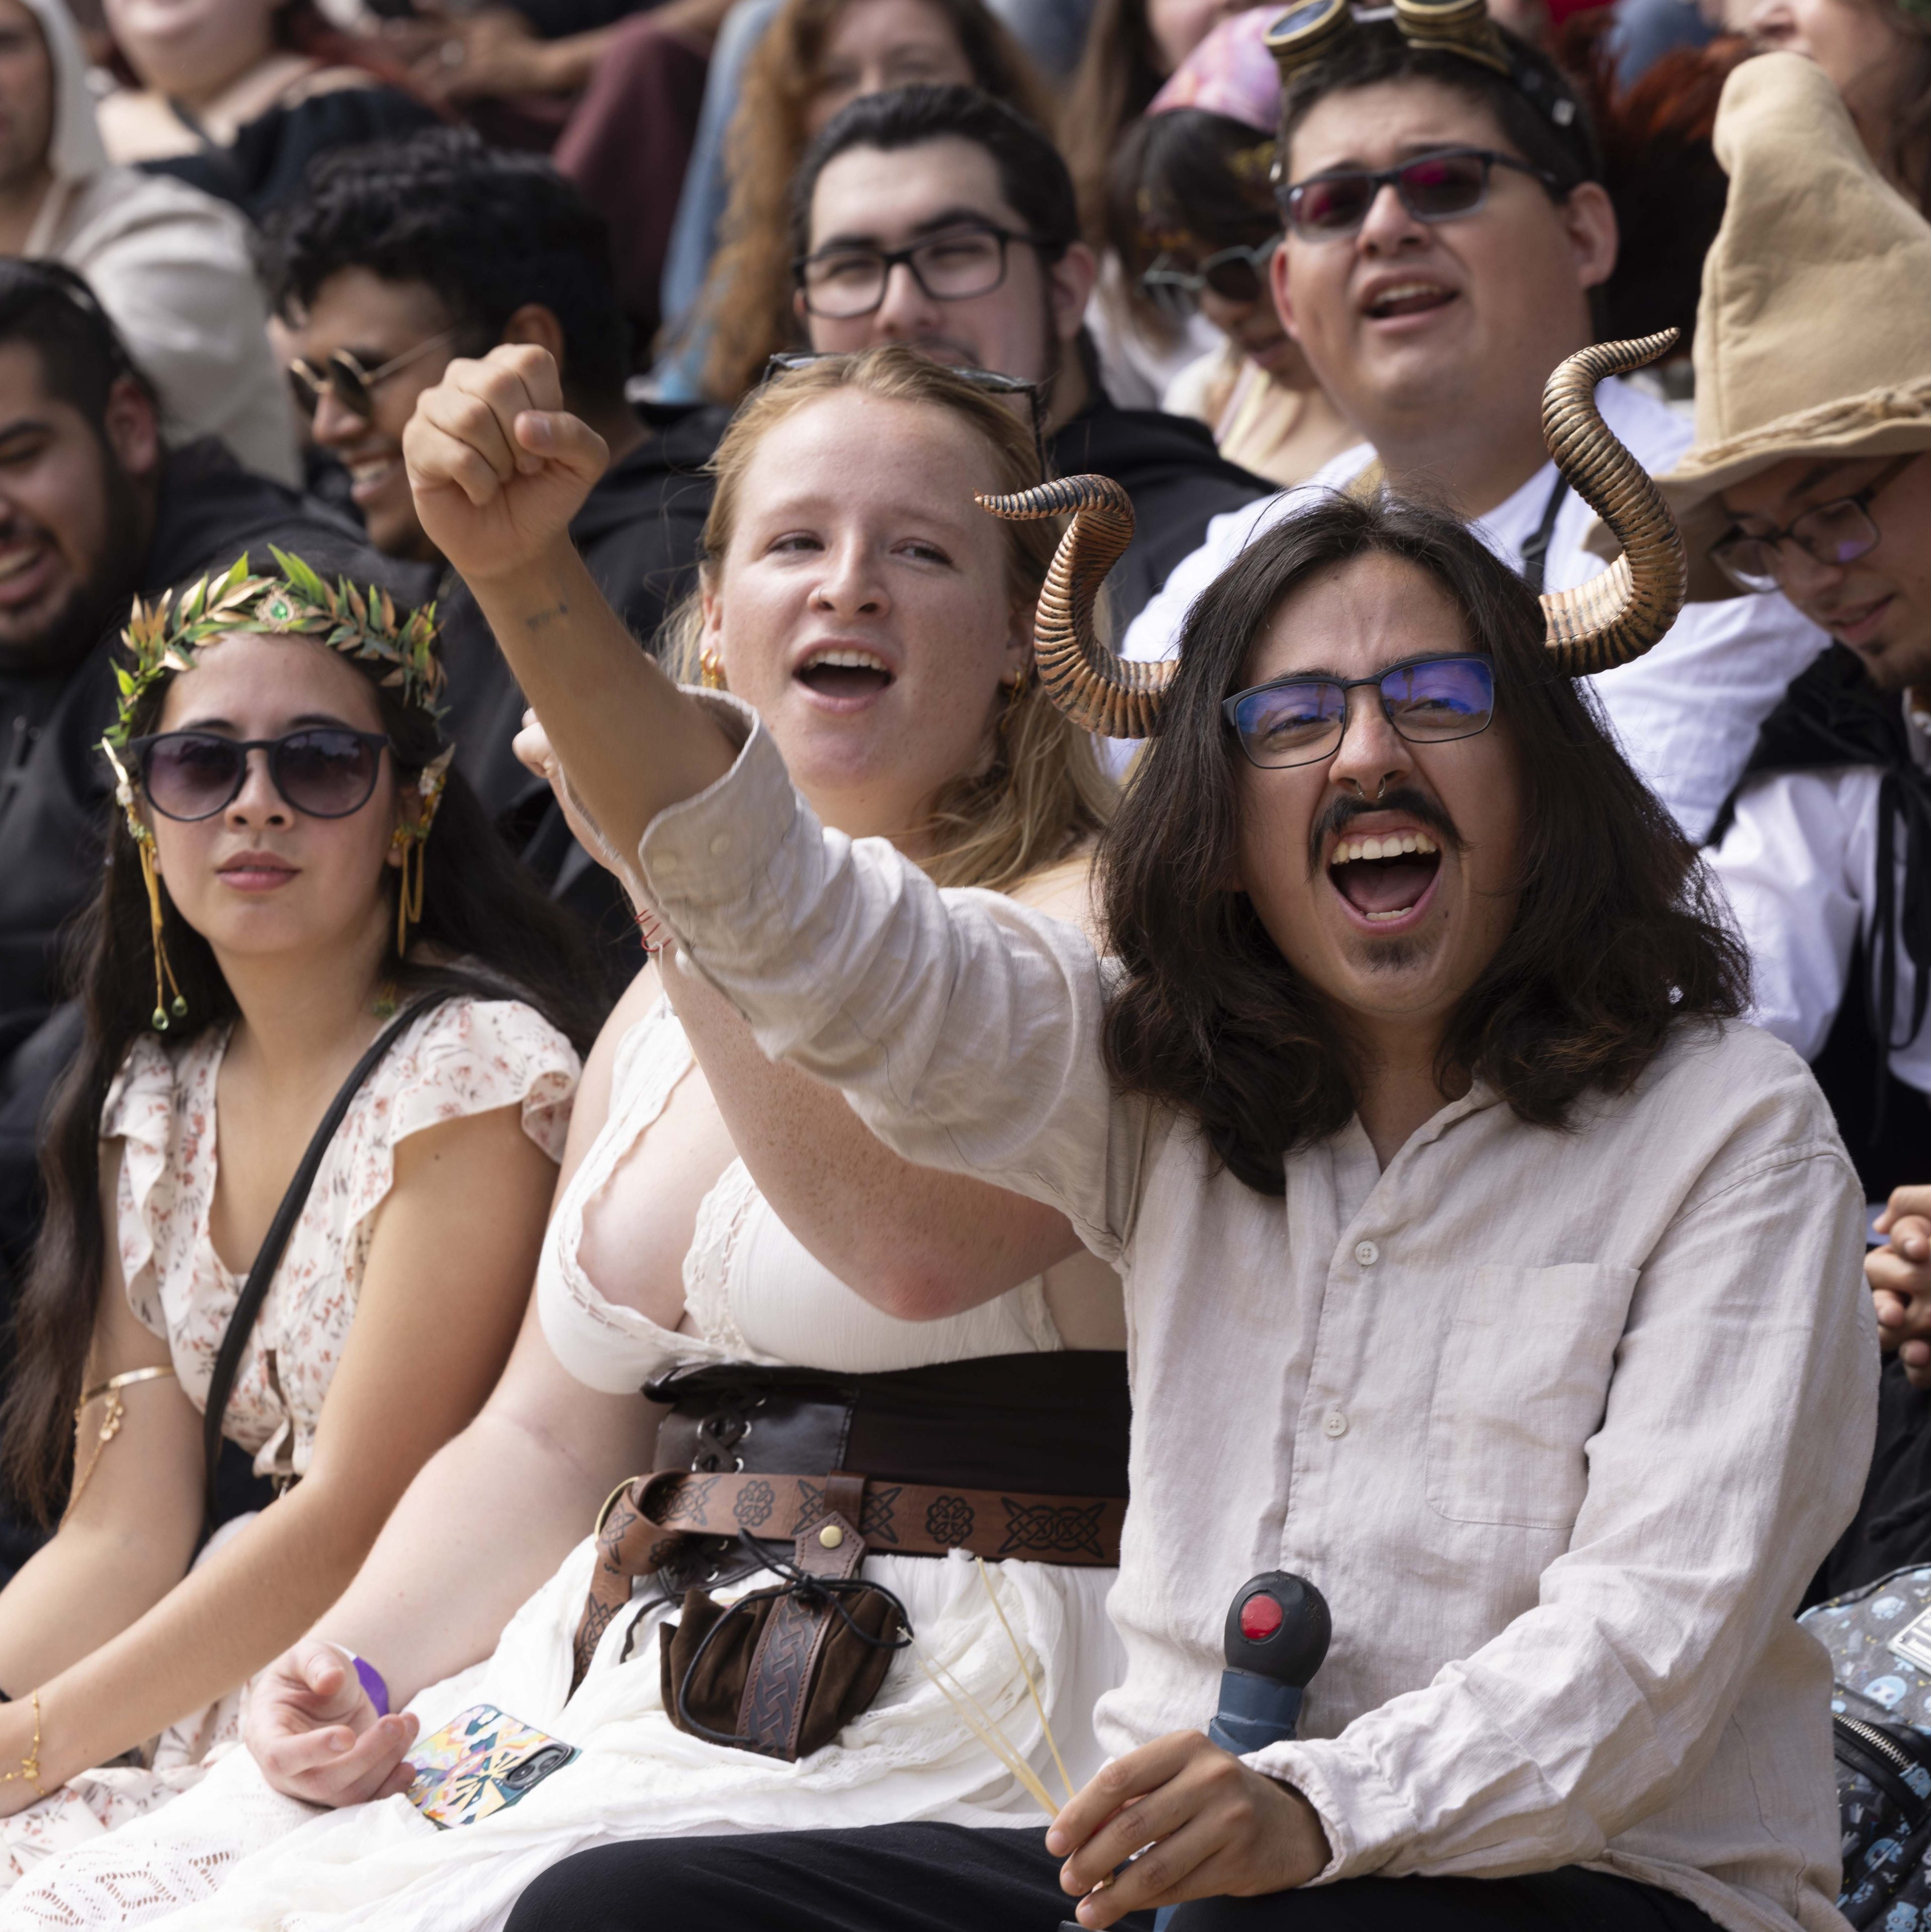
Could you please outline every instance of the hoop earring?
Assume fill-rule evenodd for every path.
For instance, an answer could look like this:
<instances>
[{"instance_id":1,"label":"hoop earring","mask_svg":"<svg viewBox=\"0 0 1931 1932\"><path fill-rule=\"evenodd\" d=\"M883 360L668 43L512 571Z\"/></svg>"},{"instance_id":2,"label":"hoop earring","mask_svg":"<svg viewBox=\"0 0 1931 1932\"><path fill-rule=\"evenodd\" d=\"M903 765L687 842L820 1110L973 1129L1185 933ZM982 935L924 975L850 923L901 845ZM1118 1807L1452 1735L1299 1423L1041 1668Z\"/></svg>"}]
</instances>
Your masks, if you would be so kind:
<instances>
[{"instance_id":1,"label":"hoop earring","mask_svg":"<svg viewBox=\"0 0 1931 1932\"><path fill-rule=\"evenodd\" d=\"M725 692L728 688L721 658L708 647L700 652L700 684L703 688Z\"/></svg>"},{"instance_id":2,"label":"hoop earring","mask_svg":"<svg viewBox=\"0 0 1931 1932\"><path fill-rule=\"evenodd\" d=\"M1002 734L1011 727L1031 682L1032 663L1028 660L1011 685L1004 687L1006 694L997 722L997 728Z\"/></svg>"}]
</instances>

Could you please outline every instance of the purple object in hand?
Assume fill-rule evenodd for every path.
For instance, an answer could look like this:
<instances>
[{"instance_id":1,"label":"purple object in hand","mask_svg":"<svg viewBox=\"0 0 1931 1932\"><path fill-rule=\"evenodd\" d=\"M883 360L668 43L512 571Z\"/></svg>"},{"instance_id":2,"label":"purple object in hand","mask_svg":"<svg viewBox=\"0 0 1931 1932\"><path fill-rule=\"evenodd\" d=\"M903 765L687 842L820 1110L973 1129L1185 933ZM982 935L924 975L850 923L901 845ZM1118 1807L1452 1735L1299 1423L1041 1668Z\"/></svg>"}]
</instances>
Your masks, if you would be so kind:
<instances>
[{"instance_id":1,"label":"purple object in hand","mask_svg":"<svg viewBox=\"0 0 1931 1932\"><path fill-rule=\"evenodd\" d=\"M350 1652L349 1656L357 1676L379 1718L390 1714L389 1690L380 1672L365 1659Z\"/></svg>"}]
</instances>

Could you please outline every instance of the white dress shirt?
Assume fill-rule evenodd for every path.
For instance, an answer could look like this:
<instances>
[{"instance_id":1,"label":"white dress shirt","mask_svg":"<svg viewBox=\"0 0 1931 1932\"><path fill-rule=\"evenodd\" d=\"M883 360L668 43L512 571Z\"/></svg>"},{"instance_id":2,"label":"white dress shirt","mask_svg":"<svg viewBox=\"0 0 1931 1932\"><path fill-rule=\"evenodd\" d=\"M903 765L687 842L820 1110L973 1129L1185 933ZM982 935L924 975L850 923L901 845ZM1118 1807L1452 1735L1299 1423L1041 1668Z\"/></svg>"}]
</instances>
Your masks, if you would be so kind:
<instances>
[{"instance_id":1,"label":"white dress shirt","mask_svg":"<svg viewBox=\"0 0 1931 1932\"><path fill-rule=\"evenodd\" d=\"M888 844L826 831L794 793L775 745L742 706L712 698L745 746L730 774L654 820L638 847L646 887L688 958L748 1017L763 1048L839 1086L874 1132L912 1160L973 1174L1057 1207L1124 1280L1134 1417L1120 1577L1109 1604L1128 1666L1095 1714L1101 1742L1117 1753L1212 1716L1226 1605L1246 1578L1277 1567L1310 1576L1332 1606L1335 1638L1292 1742L1249 1760L1307 1795L1333 1847L1324 1881L1372 1873L1504 1876L1579 1862L1679 1893L1733 1932L1841 1932L1826 1654L1792 1616L1806 1582L1855 1508L1872 1442L1877 1367L1874 1320L1861 1279L1861 1195L1816 1082L1788 1048L1750 1027L1685 1023L1629 1094L1591 1097L1564 1132L1526 1126L1483 1084L1440 1110L1381 1170L1360 1124L1285 1160L1284 1198L1259 1195L1218 1167L1192 1127L1110 1087L1099 1046L1110 972L1078 930L990 892L939 890Z\"/></svg>"},{"instance_id":2,"label":"white dress shirt","mask_svg":"<svg viewBox=\"0 0 1931 1932\"><path fill-rule=\"evenodd\" d=\"M1750 782L1738 795L1735 820L1720 844L1706 856L1726 896L1752 960L1753 1019L1810 1060L1822 1051L1845 998L1863 995L1849 980L1852 952L1860 936L1869 944L1876 894L1879 771L1866 765L1777 772ZM1931 1094L1931 1018L1914 1040L1889 1054L1891 1070L1911 1087ZM1915 982L1912 963L1900 947L1891 1038L1903 1038L1910 1028ZM1931 767L1931 712L1905 701L1907 749L1920 768ZM1894 849L1896 904L1902 906L1905 887L1905 844L1900 832Z\"/></svg>"},{"instance_id":3,"label":"white dress shirt","mask_svg":"<svg viewBox=\"0 0 1931 1932\"><path fill-rule=\"evenodd\" d=\"M1687 606L1666 637L1641 659L1587 680L1630 762L1663 801L1691 839L1702 840L1747 764L1762 721L1830 640L1779 595ZM1374 452L1365 442L1336 458L1307 484L1213 519L1202 546L1174 568L1164 587L1133 620L1123 648L1127 657L1153 660L1172 656L1192 602L1257 535L1311 501L1314 491L1343 488L1365 469ZM1599 386L1597 400L1607 425L1652 474L1669 470L1693 438L1690 423L1665 404L1614 378ZM1473 526L1494 553L1519 571L1523 545L1538 528L1558 476L1552 461ZM1572 490L1561 503L1546 556L1546 590L1572 589L1606 567L1582 545L1595 514Z\"/></svg>"}]
</instances>

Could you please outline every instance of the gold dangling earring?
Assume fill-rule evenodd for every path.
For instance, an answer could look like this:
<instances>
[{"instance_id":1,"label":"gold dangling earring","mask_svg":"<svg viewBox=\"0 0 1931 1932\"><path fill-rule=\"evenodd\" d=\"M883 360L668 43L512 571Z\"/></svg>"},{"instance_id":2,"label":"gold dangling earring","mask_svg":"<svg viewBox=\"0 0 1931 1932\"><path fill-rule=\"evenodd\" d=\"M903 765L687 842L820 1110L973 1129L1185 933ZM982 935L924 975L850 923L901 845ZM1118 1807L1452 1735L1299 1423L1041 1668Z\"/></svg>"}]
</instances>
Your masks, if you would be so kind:
<instances>
[{"instance_id":1,"label":"gold dangling earring","mask_svg":"<svg viewBox=\"0 0 1931 1932\"><path fill-rule=\"evenodd\" d=\"M701 651L700 658L700 685L706 689L725 691L728 688L721 657L706 647Z\"/></svg>"},{"instance_id":2,"label":"gold dangling earring","mask_svg":"<svg viewBox=\"0 0 1931 1932\"><path fill-rule=\"evenodd\" d=\"M421 922L423 914L427 842L446 783L454 749L451 747L424 767L418 781L418 792L421 801L420 816L413 825L399 825L392 836L392 847L401 851L397 925L397 956L399 960L406 957L409 926Z\"/></svg>"},{"instance_id":3,"label":"gold dangling earring","mask_svg":"<svg viewBox=\"0 0 1931 1932\"><path fill-rule=\"evenodd\" d=\"M130 826L139 857L150 912L151 945L154 957L156 1004L150 1020L156 1031L168 1030L170 1015L176 1020L186 1017L187 1009L164 947L163 915L154 842L151 830L130 814ZM164 986L173 993L171 1004L163 1006Z\"/></svg>"},{"instance_id":4,"label":"gold dangling earring","mask_svg":"<svg viewBox=\"0 0 1931 1932\"><path fill-rule=\"evenodd\" d=\"M109 762L115 777L115 798L124 812L129 833L135 844L150 911L151 940L155 962L156 1004L150 1022L156 1031L168 1030L170 1012L177 1021L187 1016L187 1007L164 949L163 920L156 854L151 830L139 816L130 776L113 745L103 738L99 746ZM172 1008L164 1003L164 988L172 988Z\"/></svg>"},{"instance_id":5,"label":"gold dangling earring","mask_svg":"<svg viewBox=\"0 0 1931 1932\"><path fill-rule=\"evenodd\" d=\"M1030 684L1032 666L1030 660L1021 669L1013 682L1006 688L1006 697L997 722L997 728L1002 734L1009 729L1014 720Z\"/></svg>"}]
</instances>

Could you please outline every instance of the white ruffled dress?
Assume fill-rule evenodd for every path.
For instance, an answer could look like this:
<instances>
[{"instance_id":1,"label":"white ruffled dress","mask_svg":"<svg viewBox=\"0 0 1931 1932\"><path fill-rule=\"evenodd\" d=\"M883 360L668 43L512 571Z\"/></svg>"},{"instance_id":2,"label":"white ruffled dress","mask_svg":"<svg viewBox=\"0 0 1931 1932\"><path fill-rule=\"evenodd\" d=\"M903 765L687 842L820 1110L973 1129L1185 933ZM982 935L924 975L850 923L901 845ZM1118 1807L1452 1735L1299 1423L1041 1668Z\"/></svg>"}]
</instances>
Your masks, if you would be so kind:
<instances>
[{"instance_id":1,"label":"white ruffled dress","mask_svg":"<svg viewBox=\"0 0 1931 1932\"><path fill-rule=\"evenodd\" d=\"M172 1932L482 1931L500 1927L527 1883L566 1855L604 1842L636 1837L846 1828L913 1820L1045 1828L1040 1808L973 1733L910 1652L898 1654L873 1706L821 1752L790 1764L704 1743L673 1728L661 1702L657 1630L670 1610L612 1620L580 1690L570 1697L571 1645L590 1579L594 1547L587 1538L511 1620L492 1657L412 1701L426 1734L467 1706L486 1701L581 1748L583 1756L511 1808L452 1831L433 1827L403 1798L322 1811L271 1792L244 1749L229 1753L193 1796L96 1847L65 1856L5 1900L0 1928L155 1924ZM955 1318L913 1324L875 1310L817 1264L778 1220L737 1162L703 1202L684 1270L687 1311L699 1333L669 1332L601 1297L578 1262L583 1213L656 1119L691 1060L681 1027L661 1005L625 1038L615 1070L610 1119L559 1205L544 1248L538 1290L545 1334L565 1366L592 1387L626 1393L672 1366L745 1360L871 1372L1062 1346L1036 1280ZM1061 1784L1015 1652L1023 1654L1075 1787L1103 1761L1090 1724L1093 1703L1120 1675L1122 1654L1103 1607L1116 1571L1011 1561L984 1568L957 1551L946 1559L868 1556L862 1573L904 1600L925 1658L949 1669L1057 1798ZM763 1573L718 1594L724 1598L773 1580Z\"/></svg>"},{"instance_id":2,"label":"white ruffled dress","mask_svg":"<svg viewBox=\"0 0 1931 1932\"><path fill-rule=\"evenodd\" d=\"M322 1408L354 1318L375 1217L393 1184L394 1148L413 1133L469 1115L516 1106L525 1131L553 1160L560 1160L580 1066L574 1049L547 1021L523 1003L457 998L405 1031L354 1100L330 1146L240 1364L224 1426L264 1476L305 1473ZM222 1026L176 1045L145 1035L130 1048L103 1108L102 1138L122 1146L115 1232L130 1306L145 1326L166 1340L182 1389L203 1408L216 1354L245 1278L225 1268L208 1232L217 1163L216 1085L229 1031ZM238 1739L239 1696L232 1695L160 1736L146 1766L118 1766L82 1773L51 1796L0 1822L0 1892L70 1850L102 1850L115 1833L199 1784L210 1762ZM202 1556L235 1533L246 1519L223 1526Z\"/></svg>"}]
</instances>

